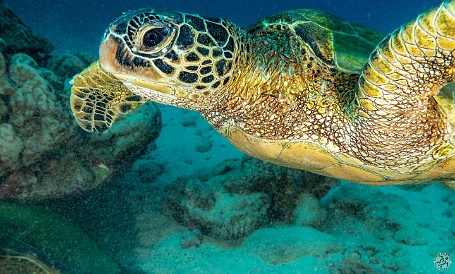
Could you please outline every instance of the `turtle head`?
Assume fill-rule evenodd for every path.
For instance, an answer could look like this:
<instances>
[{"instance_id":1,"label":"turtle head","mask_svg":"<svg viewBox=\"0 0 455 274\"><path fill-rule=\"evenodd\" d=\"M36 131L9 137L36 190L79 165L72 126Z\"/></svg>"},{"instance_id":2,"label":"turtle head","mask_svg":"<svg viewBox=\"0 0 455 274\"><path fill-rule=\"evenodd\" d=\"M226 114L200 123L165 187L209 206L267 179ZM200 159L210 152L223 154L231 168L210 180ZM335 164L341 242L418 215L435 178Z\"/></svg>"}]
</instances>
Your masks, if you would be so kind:
<instances>
[{"instance_id":1,"label":"turtle head","mask_svg":"<svg viewBox=\"0 0 455 274\"><path fill-rule=\"evenodd\" d=\"M158 11L142 9L125 13L109 26L100 47L100 62L103 68L113 74L125 84L131 91L148 99L162 103L193 109L202 109L208 106L210 97L226 85L232 72L238 50L238 36L240 30L231 23L222 19L205 18L198 15L175 12Z\"/></svg>"}]
</instances>

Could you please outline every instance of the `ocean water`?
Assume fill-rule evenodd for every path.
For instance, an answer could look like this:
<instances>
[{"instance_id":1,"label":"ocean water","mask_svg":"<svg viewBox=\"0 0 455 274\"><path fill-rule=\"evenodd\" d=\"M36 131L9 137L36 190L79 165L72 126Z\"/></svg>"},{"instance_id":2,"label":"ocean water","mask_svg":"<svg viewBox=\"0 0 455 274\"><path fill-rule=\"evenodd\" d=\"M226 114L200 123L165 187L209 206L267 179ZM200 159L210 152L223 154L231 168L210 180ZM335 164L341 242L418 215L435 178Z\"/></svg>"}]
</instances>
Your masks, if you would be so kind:
<instances>
[{"instance_id":1,"label":"ocean water","mask_svg":"<svg viewBox=\"0 0 455 274\"><path fill-rule=\"evenodd\" d=\"M33 265L38 273L57 273L38 265L47 265L64 273L455 273L455 267L449 264L455 257L455 192L438 183L426 185L368 187L282 169L247 158L211 127L197 112L157 104L122 122L122 128L131 128L125 135L120 129L96 138L80 130L73 121L64 125L57 133L67 132L69 141L53 135L47 139L36 138L40 148L25 144L19 160L11 170L1 164L8 161L4 147L21 146L12 141L0 147L0 195L0 235L0 273L36 273L26 266ZM56 1L2 0L25 23L55 46L52 55L59 56L62 69L65 60L80 53L97 58L99 44L106 27L123 12L144 7L180 11L225 18L244 28L264 17L282 11L300 8L318 9L387 34L424 11L439 4L437 0L367 1L354 0L340 1L327 0L289 1L284 2L251 0L239 1L105 1ZM76 63L71 63L68 75L49 63L34 66L43 75L49 75L36 67L47 66L59 79L43 77L57 94L62 105L69 104L69 81ZM38 198L30 198L20 192L7 196L2 190L9 182L16 169L21 172L17 177L29 186L35 184L44 195L26 188L30 196L36 194ZM5 134L1 125L16 114L2 114L2 100L9 103L9 93L0 91L0 142L4 144L15 138ZM12 59L5 62L10 69L8 75L18 93L22 86L15 79ZM28 164L23 159L41 160L50 161L47 165ZM48 111L54 119L74 119L68 115L52 116L56 112ZM82 183L90 181L103 183L92 187ZM46 172L60 174L44 180ZM439 270L435 265L435 259L442 266L448 269ZM80 172L90 168L90 175ZM41 115L39 110L30 115Z\"/></svg>"},{"instance_id":2,"label":"ocean water","mask_svg":"<svg viewBox=\"0 0 455 274\"><path fill-rule=\"evenodd\" d=\"M123 12L133 9L148 7L160 9L181 11L225 18L243 27L247 27L263 17L282 11L301 8L317 9L331 13L344 19L366 25L386 34L392 31L400 25L431 7L437 5L440 1L433 0L419 1L406 0L398 1L376 1L372 2L357 0L339 2L326 0L322 1L313 0L307 1L286 1L279 3L272 1L227 1L223 2L203 0L195 3L184 1L94 1L39 1L25 0L21 1L5 0L5 4L9 6L34 29L54 42L58 51L64 52L78 50L82 50L90 52L96 52L96 46L99 42L108 24Z\"/></svg>"}]
</instances>

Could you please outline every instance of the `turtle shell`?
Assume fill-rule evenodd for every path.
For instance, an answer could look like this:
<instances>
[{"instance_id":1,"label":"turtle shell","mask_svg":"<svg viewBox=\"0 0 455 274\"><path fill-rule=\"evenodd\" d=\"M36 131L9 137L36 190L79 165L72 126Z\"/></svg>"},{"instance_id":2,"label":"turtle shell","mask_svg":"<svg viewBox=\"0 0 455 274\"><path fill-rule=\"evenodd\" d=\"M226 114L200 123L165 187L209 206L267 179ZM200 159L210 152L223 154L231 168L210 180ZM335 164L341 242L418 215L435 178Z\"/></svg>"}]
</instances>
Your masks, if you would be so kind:
<instances>
[{"instance_id":1,"label":"turtle shell","mask_svg":"<svg viewBox=\"0 0 455 274\"><path fill-rule=\"evenodd\" d=\"M348 22L342 19L327 13L321 11L304 9L298 9L279 13L261 20L250 27L248 31L253 37L256 32L258 33L271 26L279 24L284 24L288 26L313 50L314 54L324 63L334 68L350 73L354 73L359 74L375 47L385 36L369 28L353 23Z\"/></svg>"}]
</instances>

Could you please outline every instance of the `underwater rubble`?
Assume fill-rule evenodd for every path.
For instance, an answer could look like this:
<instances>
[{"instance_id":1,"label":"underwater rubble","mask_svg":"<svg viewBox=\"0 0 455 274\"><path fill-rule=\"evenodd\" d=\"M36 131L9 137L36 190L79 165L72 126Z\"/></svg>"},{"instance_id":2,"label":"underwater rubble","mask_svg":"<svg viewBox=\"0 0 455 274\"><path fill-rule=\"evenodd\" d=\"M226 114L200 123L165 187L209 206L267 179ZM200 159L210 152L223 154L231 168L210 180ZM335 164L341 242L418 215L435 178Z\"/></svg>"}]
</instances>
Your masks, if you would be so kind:
<instances>
[{"instance_id":1,"label":"underwater rubble","mask_svg":"<svg viewBox=\"0 0 455 274\"><path fill-rule=\"evenodd\" d=\"M417 186L370 187L346 182L334 186L328 181L326 191L315 191L323 195L318 197L312 191L317 184L301 184L300 195L293 195L296 189L281 186L277 192L287 193L290 201L282 210L293 214L281 219L270 211L264 214L255 207L250 207L248 202L240 210L237 204L251 197L252 189L248 174L242 181L240 176L236 178L243 183L248 191L236 193L227 191L224 184L245 171L241 166L228 161L215 169L219 171L221 166L230 166L225 177L218 175L208 178L198 172L188 180L177 180L171 187L164 208L164 214L171 216L187 228L162 236L141 266L149 273L165 273L169 271L207 273L242 273L250 271L261 273L428 273L434 272L433 257L440 252L448 252L455 249L455 224L454 215L455 201L452 191L439 184ZM263 178L262 185L281 184L272 176L264 175L264 169L256 166L250 173ZM269 196L260 190L255 194L269 202L264 207L271 205ZM237 201L226 205L226 195ZM220 213L218 202L223 204L226 212ZM143 234L147 233L147 226L142 224ZM241 222L231 216L242 216ZM216 186L207 187L209 181Z\"/></svg>"},{"instance_id":2,"label":"underwater rubble","mask_svg":"<svg viewBox=\"0 0 455 274\"><path fill-rule=\"evenodd\" d=\"M182 224L191 229L197 229L206 235L223 240L234 240L244 238L261 227L283 222L289 222L295 217L294 213L300 200L315 200L322 197L332 188L338 184L338 180L303 171L286 168L261 161L245 155L242 160L235 160L224 162L209 171L201 170L191 177L180 178L173 184L169 186L167 199L164 204L164 211ZM308 219L299 221L308 223L318 222ZM303 207L299 207L300 211L306 211Z\"/></svg>"}]
</instances>

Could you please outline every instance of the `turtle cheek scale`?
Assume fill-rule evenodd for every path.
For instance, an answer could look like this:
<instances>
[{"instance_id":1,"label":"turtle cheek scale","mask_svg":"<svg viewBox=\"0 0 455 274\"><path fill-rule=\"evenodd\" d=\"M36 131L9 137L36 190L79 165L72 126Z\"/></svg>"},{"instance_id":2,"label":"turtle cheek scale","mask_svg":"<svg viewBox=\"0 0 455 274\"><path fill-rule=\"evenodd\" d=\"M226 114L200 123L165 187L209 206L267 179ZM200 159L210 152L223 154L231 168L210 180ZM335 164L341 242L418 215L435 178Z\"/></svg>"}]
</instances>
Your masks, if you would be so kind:
<instances>
[{"instance_id":1,"label":"turtle cheek scale","mask_svg":"<svg viewBox=\"0 0 455 274\"><path fill-rule=\"evenodd\" d=\"M112 35L108 35L102 42L99 49L100 61L103 68L107 71L113 73L117 73L123 70L121 64L118 59L119 58L118 54L121 44L118 40L112 37Z\"/></svg>"}]
</instances>

